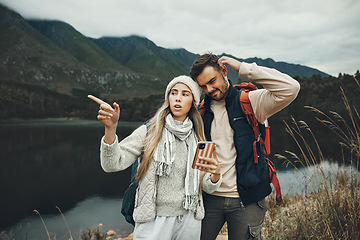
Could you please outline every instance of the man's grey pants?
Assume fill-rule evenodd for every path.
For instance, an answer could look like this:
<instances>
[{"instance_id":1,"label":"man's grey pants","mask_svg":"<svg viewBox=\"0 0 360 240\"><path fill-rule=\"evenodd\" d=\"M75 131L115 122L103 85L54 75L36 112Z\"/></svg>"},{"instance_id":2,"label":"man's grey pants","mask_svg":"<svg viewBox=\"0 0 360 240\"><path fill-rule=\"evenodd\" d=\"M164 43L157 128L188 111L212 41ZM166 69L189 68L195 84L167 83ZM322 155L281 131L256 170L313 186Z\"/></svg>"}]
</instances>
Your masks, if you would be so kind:
<instances>
[{"instance_id":1,"label":"man's grey pants","mask_svg":"<svg viewBox=\"0 0 360 240\"><path fill-rule=\"evenodd\" d=\"M228 239L230 240L261 239L261 231L265 215L267 209L265 199L255 203L244 206L239 198L232 198L209 195L204 196L205 216L202 222L201 240L211 240L215 239L225 222L227 222L228 232Z\"/></svg>"}]
</instances>

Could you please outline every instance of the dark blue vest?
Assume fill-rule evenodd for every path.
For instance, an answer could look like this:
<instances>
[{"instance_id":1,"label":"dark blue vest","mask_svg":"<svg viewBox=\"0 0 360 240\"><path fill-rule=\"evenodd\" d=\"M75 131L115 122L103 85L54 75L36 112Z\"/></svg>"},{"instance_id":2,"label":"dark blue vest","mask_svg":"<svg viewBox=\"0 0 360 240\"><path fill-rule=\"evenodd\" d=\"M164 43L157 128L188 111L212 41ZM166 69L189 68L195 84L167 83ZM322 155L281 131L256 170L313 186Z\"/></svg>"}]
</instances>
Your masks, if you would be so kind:
<instances>
[{"instance_id":1,"label":"dark blue vest","mask_svg":"<svg viewBox=\"0 0 360 240\"><path fill-rule=\"evenodd\" d=\"M243 112L240 105L240 91L233 87L230 81L229 91L225 101L230 125L234 132L234 143L237 154L236 161L237 185L237 189L244 206L261 200L271 193L272 190L270 184L268 166L265 159L265 155L262 146L259 141L257 144L257 150L259 158L258 163L254 163L253 147L253 143L255 139L254 133ZM203 118L204 126L205 136L208 141L211 141L211 125L214 115L210 109L211 98L206 95L204 101L205 113ZM261 124L260 130L262 139L265 139L265 130L264 125Z\"/></svg>"}]
</instances>

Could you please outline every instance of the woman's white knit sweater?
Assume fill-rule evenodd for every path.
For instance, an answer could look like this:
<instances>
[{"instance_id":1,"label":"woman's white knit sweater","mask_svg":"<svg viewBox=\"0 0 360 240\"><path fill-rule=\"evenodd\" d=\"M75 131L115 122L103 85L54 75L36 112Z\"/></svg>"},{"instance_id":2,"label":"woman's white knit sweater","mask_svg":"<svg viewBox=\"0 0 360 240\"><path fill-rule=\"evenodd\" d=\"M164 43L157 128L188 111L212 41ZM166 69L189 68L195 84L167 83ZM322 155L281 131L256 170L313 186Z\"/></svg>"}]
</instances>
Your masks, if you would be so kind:
<instances>
[{"instance_id":1,"label":"woman's white knit sweater","mask_svg":"<svg viewBox=\"0 0 360 240\"><path fill-rule=\"evenodd\" d=\"M156 177L155 204L154 203L156 215L161 216L177 216L185 214L186 211L183 207L183 203L185 195L185 181L187 158L188 156L186 143L176 138L176 147L175 160L173 164L170 176L166 176ZM143 150L144 142L147 133L147 129L145 125L142 125L131 134L119 143L117 137L113 144L110 145L105 143L102 138L101 145L101 153L100 157L101 161L101 165L105 172L111 172L120 171L129 167L141 154ZM210 193L214 192L220 185L221 179L215 183L211 183L210 174L206 174L202 183L202 188L205 192ZM199 194L199 198L201 198L201 194ZM200 208L203 208L202 203ZM123 184L129 184L127 182Z\"/></svg>"}]
</instances>

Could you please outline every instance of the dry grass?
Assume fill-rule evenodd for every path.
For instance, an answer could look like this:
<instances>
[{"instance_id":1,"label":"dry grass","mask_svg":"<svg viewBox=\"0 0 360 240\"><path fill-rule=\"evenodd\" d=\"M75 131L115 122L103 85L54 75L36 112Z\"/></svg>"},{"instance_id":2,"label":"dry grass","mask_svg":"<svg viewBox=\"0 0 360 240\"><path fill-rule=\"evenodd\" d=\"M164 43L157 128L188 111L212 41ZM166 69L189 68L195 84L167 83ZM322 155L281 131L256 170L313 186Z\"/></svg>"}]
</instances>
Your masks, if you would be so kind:
<instances>
[{"instance_id":1,"label":"dry grass","mask_svg":"<svg viewBox=\"0 0 360 240\"><path fill-rule=\"evenodd\" d=\"M45 229L49 240L51 240L49 232L43 219L40 213L35 209L32 211L37 214L40 218Z\"/></svg>"},{"instance_id":2,"label":"dry grass","mask_svg":"<svg viewBox=\"0 0 360 240\"><path fill-rule=\"evenodd\" d=\"M314 193L305 197L298 196L290 198L285 198L285 205L280 207L276 205L274 198L268 198L269 206L265 219L265 224L262 232L264 239L360 239L360 188L359 181L357 184L353 183L348 179L345 185L339 180L329 194L325 192Z\"/></svg>"},{"instance_id":3,"label":"dry grass","mask_svg":"<svg viewBox=\"0 0 360 240\"><path fill-rule=\"evenodd\" d=\"M360 117L356 107L351 107L344 91L341 89L343 101L348 114L347 120L335 112L330 112L331 117L316 108L307 107L312 111L319 115L316 119L325 125L341 139L340 146L341 151L348 151L350 158L342 161L350 165L350 171L341 171L335 176L328 175L321 167L320 163L325 160L315 137L309 126L304 122L297 122L293 119L292 125L286 123L287 131L292 137L296 143L300 151L300 157L292 152L286 152L289 155L290 161L287 157L278 155L278 157L284 159L295 166L295 163L300 162L304 167L315 166L315 173L304 174L311 177L311 190L309 194L304 197L298 196L291 198L286 198L284 206L278 207L272 198L268 198L269 209L266 216L264 228L262 234L265 239L360 239L360 176L359 169L360 147ZM359 87L359 82L354 78ZM312 146L307 142L313 142Z\"/></svg>"}]
</instances>

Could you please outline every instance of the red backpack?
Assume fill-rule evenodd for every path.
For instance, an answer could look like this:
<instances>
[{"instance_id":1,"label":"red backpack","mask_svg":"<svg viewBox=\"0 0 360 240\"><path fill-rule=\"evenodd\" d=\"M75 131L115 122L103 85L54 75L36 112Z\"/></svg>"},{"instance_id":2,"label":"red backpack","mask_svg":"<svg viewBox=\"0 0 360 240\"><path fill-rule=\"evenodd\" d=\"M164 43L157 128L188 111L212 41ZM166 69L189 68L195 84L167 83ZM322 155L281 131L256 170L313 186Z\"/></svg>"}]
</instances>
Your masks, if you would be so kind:
<instances>
[{"instance_id":1,"label":"red backpack","mask_svg":"<svg viewBox=\"0 0 360 240\"><path fill-rule=\"evenodd\" d=\"M264 151L266 160L269 167L269 180L273 185L276 191L276 199L277 205L281 205L283 203L279 181L276 174L276 170L274 164L270 161L268 157L270 154L270 126L265 125L266 136L264 141L260 136L260 128L259 123L255 117L253 110L250 103L249 96L249 92L253 90L259 89L253 84L249 82L245 82L247 83L242 83L234 86L237 90L242 90L240 96L240 104L243 111L248 121L254 132L255 140L253 144L254 158L254 163L257 164L258 162L258 157L256 147L256 143L258 140L262 144ZM205 113L204 101L203 99L199 107L199 111L202 117L203 117Z\"/></svg>"}]
</instances>

